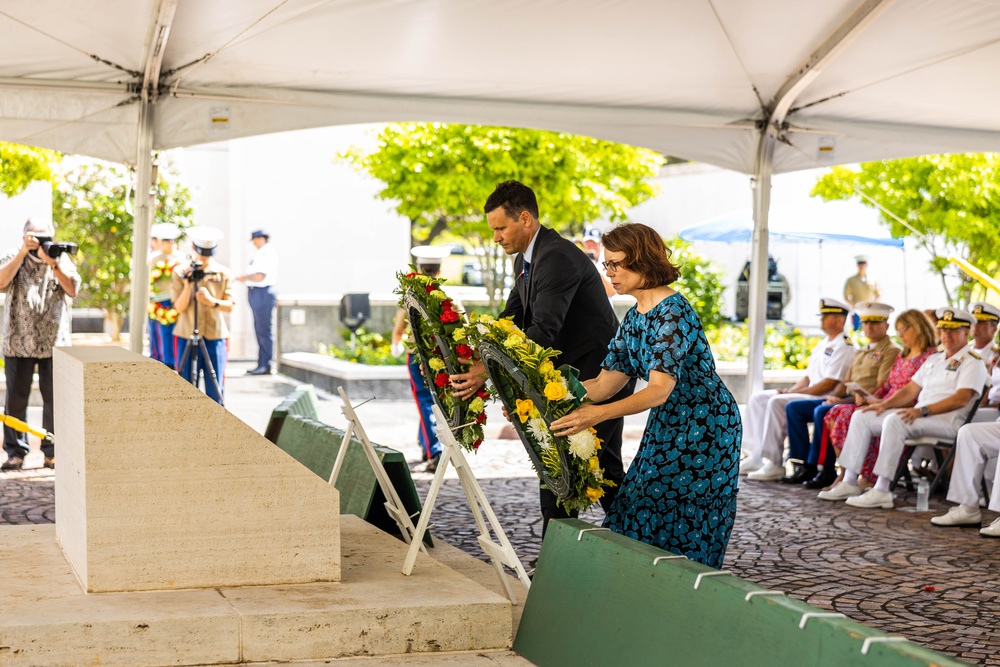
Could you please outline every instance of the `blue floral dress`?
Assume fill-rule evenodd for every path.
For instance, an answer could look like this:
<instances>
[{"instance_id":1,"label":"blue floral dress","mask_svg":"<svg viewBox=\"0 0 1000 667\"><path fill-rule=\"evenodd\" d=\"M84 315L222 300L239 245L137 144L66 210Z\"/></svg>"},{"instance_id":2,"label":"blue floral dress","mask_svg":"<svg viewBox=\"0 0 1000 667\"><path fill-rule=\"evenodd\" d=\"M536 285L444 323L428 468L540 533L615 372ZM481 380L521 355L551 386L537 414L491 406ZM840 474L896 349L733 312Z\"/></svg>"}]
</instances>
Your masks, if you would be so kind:
<instances>
[{"instance_id":1,"label":"blue floral dress","mask_svg":"<svg viewBox=\"0 0 1000 667\"><path fill-rule=\"evenodd\" d=\"M666 373L676 379L676 385L665 403L652 409L636 456L629 468L615 502L602 524L618 533L670 551L717 569L721 568L736 513L737 475L742 425L737 403L717 373L714 360L698 316L683 295L673 294L642 315L634 307L626 314L602 367L648 380L650 369Z\"/></svg>"}]
</instances>

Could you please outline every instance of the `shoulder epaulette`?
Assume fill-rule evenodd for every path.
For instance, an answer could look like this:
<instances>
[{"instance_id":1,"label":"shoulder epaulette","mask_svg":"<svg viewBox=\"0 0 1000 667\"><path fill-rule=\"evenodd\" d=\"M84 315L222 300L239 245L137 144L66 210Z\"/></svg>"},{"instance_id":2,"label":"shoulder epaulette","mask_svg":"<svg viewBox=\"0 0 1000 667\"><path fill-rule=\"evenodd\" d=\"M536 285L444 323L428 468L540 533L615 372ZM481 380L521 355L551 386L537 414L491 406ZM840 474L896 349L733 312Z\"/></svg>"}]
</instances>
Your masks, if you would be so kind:
<instances>
[{"instance_id":1,"label":"shoulder epaulette","mask_svg":"<svg viewBox=\"0 0 1000 667\"><path fill-rule=\"evenodd\" d=\"M969 350L968 354L972 357L978 360L981 360L981 357L975 352L971 350Z\"/></svg>"}]
</instances>

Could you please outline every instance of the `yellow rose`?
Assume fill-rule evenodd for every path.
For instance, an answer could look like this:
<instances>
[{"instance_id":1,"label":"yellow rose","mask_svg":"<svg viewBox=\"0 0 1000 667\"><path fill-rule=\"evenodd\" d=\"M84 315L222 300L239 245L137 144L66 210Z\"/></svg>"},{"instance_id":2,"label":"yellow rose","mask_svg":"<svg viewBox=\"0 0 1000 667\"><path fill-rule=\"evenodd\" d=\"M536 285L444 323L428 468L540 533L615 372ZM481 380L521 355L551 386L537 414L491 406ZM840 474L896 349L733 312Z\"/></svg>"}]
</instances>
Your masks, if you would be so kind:
<instances>
[{"instance_id":1,"label":"yellow rose","mask_svg":"<svg viewBox=\"0 0 1000 667\"><path fill-rule=\"evenodd\" d=\"M600 468L599 459L595 456L588 459L588 471L592 473L597 472Z\"/></svg>"},{"instance_id":2,"label":"yellow rose","mask_svg":"<svg viewBox=\"0 0 1000 667\"><path fill-rule=\"evenodd\" d=\"M547 376L555 371L555 369L551 359L545 359L538 367L540 374Z\"/></svg>"},{"instance_id":3,"label":"yellow rose","mask_svg":"<svg viewBox=\"0 0 1000 667\"><path fill-rule=\"evenodd\" d=\"M495 322L496 327L499 328L505 332L510 333L514 331L515 327L512 321L508 319L500 319Z\"/></svg>"},{"instance_id":4,"label":"yellow rose","mask_svg":"<svg viewBox=\"0 0 1000 667\"><path fill-rule=\"evenodd\" d=\"M567 393L566 387L560 382L549 382L544 389L544 396L550 401L557 401L562 400L566 397Z\"/></svg>"},{"instance_id":5,"label":"yellow rose","mask_svg":"<svg viewBox=\"0 0 1000 667\"><path fill-rule=\"evenodd\" d=\"M595 502L599 500L604 494L603 488L598 488L596 489L587 487L586 494L588 498L591 502Z\"/></svg>"},{"instance_id":6,"label":"yellow rose","mask_svg":"<svg viewBox=\"0 0 1000 667\"><path fill-rule=\"evenodd\" d=\"M522 423L526 422L529 418L531 414L535 409L533 402L529 399L516 399L516 411L519 418Z\"/></svg>"},{"instance_id":7,"label":"yellow rose","mask_svg":"<svg viewBox=\"0 0 1000 667\"><path fill-rule=\"evenodd\" d=\"M504 347L511 349L525 345L526 339L519 335L515 333L511 333L503 343Z\"/></svg>"},{"instance_id":8,"label":"yellow rose","mask_svg":"<svg viewBox=\"0 0 1000 667\"><path fill-rule=\"evenodd\" d=\"M443 360L437 357L433 357L429 359L428 363L431 369L437 371L443 370L446 366Z\"/></svg>"}]
</instances>

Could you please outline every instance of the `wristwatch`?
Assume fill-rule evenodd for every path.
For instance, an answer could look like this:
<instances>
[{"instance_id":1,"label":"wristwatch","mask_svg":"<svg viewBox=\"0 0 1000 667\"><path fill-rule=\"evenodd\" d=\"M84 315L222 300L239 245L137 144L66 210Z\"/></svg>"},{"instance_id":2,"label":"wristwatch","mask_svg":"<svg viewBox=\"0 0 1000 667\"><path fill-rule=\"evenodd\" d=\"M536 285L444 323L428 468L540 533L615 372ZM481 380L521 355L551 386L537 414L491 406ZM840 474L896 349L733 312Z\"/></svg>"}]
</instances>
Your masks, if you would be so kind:
<instances>
[{"instance_id":1,"label":"wristwatch","mask_svg":"<svg viewBox=\"0 0 1000 667\"><path fill-rule=\"evenodd\" d=\"M920 408L921 415L926 418L929 414L929 410L927 406L924 406Z\"/></svg>"},{"instance_id":2,"label":"wristwatch","mask_svg":"<svg viewBox=\"0 0 1000 667\"><path fill-rule=\"evenodd\" d=\"M213 303L213 308L218 308L220 304L218 301L217 301Z\"/></svg>"}]
</instances>

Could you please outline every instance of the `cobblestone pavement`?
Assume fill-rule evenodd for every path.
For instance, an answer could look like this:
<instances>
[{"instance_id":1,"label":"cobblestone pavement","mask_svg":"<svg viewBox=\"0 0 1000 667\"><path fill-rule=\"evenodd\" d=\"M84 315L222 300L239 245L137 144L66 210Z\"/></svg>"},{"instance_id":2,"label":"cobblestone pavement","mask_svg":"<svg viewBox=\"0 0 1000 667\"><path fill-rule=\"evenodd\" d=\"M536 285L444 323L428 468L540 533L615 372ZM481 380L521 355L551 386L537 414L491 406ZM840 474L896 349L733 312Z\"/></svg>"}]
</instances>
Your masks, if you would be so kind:
<instances>
[{"instance_id":1,"label":"cobblestone pavement","mask_svg":"<svg viewBox=\"0 0 1000 667\"><path fill-rule=\"evenodd\" d=\"M1000 540L983 539L971 528L943 529L932 526L927 519L948 505L939 497L931 500L931 513L914 512L915 495L901 493L893 510L860 510L815 499L815 493L774 483L742 483L738 513L724 568L739 576L827 610L837 611L868 625L978 665L1000 666ZM536 482L519 441L497 439L503 416L491 408L488 439L477 455L470 455L470 464L519 556L525 561L536 558L541 541ZM23 471L0 473L0 524L51 523L54 519L54 473L41 467L41 454L32 452ZM292 386L277 377L247 378L237 375L246 370L234 364L227 379L230 409L262 433L270 410ZM481 558L475 525L454 471L449 471L433 512L431 533ZM357 408L359 417L373 440L399 449L415 460L415 409L406 402L375 402ZM321 417L330 423L343 426L339 399L321 400ZM634 452L643 423L640 417L626 421L626 456ZM416 460L410 465L421 498L425 496L433 475L422 471L423 464ZM603 513L594 509L581 518L599 524ZM984 523L996 517L984 511Z\"/></svg>"}]
</instances>

